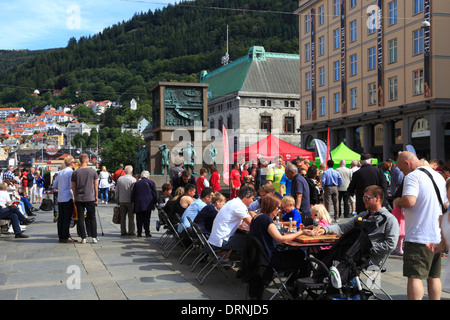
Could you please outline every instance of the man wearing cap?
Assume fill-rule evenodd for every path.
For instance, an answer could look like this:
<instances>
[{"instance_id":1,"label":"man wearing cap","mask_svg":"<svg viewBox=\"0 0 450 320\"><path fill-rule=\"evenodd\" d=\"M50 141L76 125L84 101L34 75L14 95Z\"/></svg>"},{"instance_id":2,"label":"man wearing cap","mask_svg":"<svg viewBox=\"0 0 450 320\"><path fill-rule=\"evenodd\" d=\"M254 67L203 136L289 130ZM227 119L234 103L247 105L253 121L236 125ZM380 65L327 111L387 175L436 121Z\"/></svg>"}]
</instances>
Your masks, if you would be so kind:
<instances>
[{"instance_id":1,"label":"man wearing cap","mask_svg":"<svg viewBox=\"0 0 450 320\"><path fill-rule=\"evenodd\" d=\"M173 181L174 177L179 176L183 170L183 158L179 156L178 156L173 160L174 162L174 167L173 167L169 169L169 173L170 181Z\"/></svg>"},{"instance_id":2,"label":"man wearing cap","mask_svg":"<svg viewBox=\"0 0 450 320\"><path fill-rule=\"evenodd\" d=\"M361 161L360 159L361 166L359 170L353 173L352 179L347 190L348 195L356 194L356 211L358 214L366 209L363 199L364 193L365 188L369 186L374 185L381 187L386 196L387 188L387 181L384 174L379 168L372 166L372 157L370 153L365 153L361 155ZM386 197L385 195L384 200L383 206L386 206Z\"/></svg>"}]
</instances>

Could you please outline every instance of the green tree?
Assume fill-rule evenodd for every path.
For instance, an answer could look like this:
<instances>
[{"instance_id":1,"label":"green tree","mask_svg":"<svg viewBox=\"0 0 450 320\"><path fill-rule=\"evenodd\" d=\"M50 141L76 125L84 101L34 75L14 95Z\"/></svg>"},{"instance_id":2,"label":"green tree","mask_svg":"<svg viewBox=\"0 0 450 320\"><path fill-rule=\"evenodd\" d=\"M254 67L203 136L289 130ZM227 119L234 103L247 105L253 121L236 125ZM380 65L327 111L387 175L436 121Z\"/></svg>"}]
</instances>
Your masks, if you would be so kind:
<instances>
[{"instance_id":1,"label":"green tree","mask_svg":"<svg viewBox=\"0 0 450 320\"><path fill-rule=\"evenodd\" d=\"M100 152L101 158L101 166L105 166L108 168L116 168L119 164L130 165L134 165L134 156L136 151L139 146L145 143L143 139L139 136L134 134L130 131L126 131L113 141L109 147L107 147Z\"/></svg>"}]
</instances>

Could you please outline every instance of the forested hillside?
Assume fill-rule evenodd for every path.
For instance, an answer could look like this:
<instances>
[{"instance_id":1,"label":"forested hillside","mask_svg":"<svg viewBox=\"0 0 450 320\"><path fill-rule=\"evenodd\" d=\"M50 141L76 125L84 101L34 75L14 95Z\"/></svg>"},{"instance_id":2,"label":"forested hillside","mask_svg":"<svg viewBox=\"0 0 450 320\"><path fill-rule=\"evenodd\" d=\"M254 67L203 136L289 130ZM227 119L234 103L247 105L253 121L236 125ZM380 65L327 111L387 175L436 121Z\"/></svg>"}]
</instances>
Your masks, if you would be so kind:
<instances>
[{"instance_id":1,"label":"forested hillside","mask_svg":"<svg viewBox=\"0 0 450 320\"><path fill-rule=\"evenodd\" d=\"M170 5L162 10L137 14L128 21L124 21L108 28L96 35L70 40L67 47L40 54L25 63L0 73L0 106L21 106L28 109L34 106L70 104L91 100L120 100L126 105L131 98L138 98L141 104L150 104L149 89L158 81L198 82L199 73L203 70L211 70L220 66L221 57L226 53L226 30L229 25L229 47L230 59L233 60L245 55L250 47L256 45L264 46L266 51L275 52L298 53L298 18L291 13L298 7L298 0L275 1L271 0L198 0L182 2L177 5ZM51 95L54 89L62 90L62 94L59 98ZM40 96L30 96L34 89L39 89ZM249 11L235 10L223 10L218 8L244 9ZM267 12L276 11L284 13Z\"/></svg>"}]
</instances>

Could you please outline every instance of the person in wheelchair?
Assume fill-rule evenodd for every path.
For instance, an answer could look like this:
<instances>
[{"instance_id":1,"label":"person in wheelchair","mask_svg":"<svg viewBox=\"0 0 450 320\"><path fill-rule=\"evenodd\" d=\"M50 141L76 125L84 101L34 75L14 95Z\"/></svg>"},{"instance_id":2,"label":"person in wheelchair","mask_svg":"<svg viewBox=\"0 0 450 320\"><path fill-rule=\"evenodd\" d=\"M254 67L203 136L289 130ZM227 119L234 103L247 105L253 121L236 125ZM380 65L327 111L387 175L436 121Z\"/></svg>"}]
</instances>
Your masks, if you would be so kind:
<instances>
[{"instance_id":1,"label":"person in wheelchair","mask_svg":"<svg viewBox=\"0 0 450 320\"><path fill-rule=\"evenodd\" d=\"M334 234L343 235L352 230L358 225L364 227L367 231L370 241L372 245L370 249L370 264L377 265L396 248L397 243L400 231L397 219L382 205L384 198L384 193L383 189L375 185L366 187L364 191L363 201L367 210L360 213L353 219L345 223L330 225L311 230L305 230L305 233L313 236L317 236L325 234ZM321 261L326 255L328 250L323 250L317 258Z\"/></svg>"}]
</instances>

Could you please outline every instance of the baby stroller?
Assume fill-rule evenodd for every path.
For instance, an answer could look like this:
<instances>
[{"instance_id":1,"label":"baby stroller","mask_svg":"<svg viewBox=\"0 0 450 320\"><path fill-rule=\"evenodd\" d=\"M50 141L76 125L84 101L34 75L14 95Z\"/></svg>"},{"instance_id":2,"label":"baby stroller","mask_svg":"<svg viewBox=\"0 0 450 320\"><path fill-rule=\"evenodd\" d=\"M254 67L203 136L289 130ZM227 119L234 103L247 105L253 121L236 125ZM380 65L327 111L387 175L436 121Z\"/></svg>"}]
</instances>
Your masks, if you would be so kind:
<instances>
[{"instance_id":1,"label":"baby stroller","mask_svg":"<svg viewBox=\"0 0 450 320\"><path fill-rule=\"evenodd\" d=\"M358 225L350 231L344 234L329 250L325 250L321 258L307 257L310 267L310 276L305 278L300 278L294 281L300 295L302 295L306 292L305 300L309 297L315 300L366 300L372 295L371 291L362 288L359 280L359 276L362 270L368 266L370 261L369 253L372 246L367 228L363 225Z\"/></svg>"}]
</instances>

